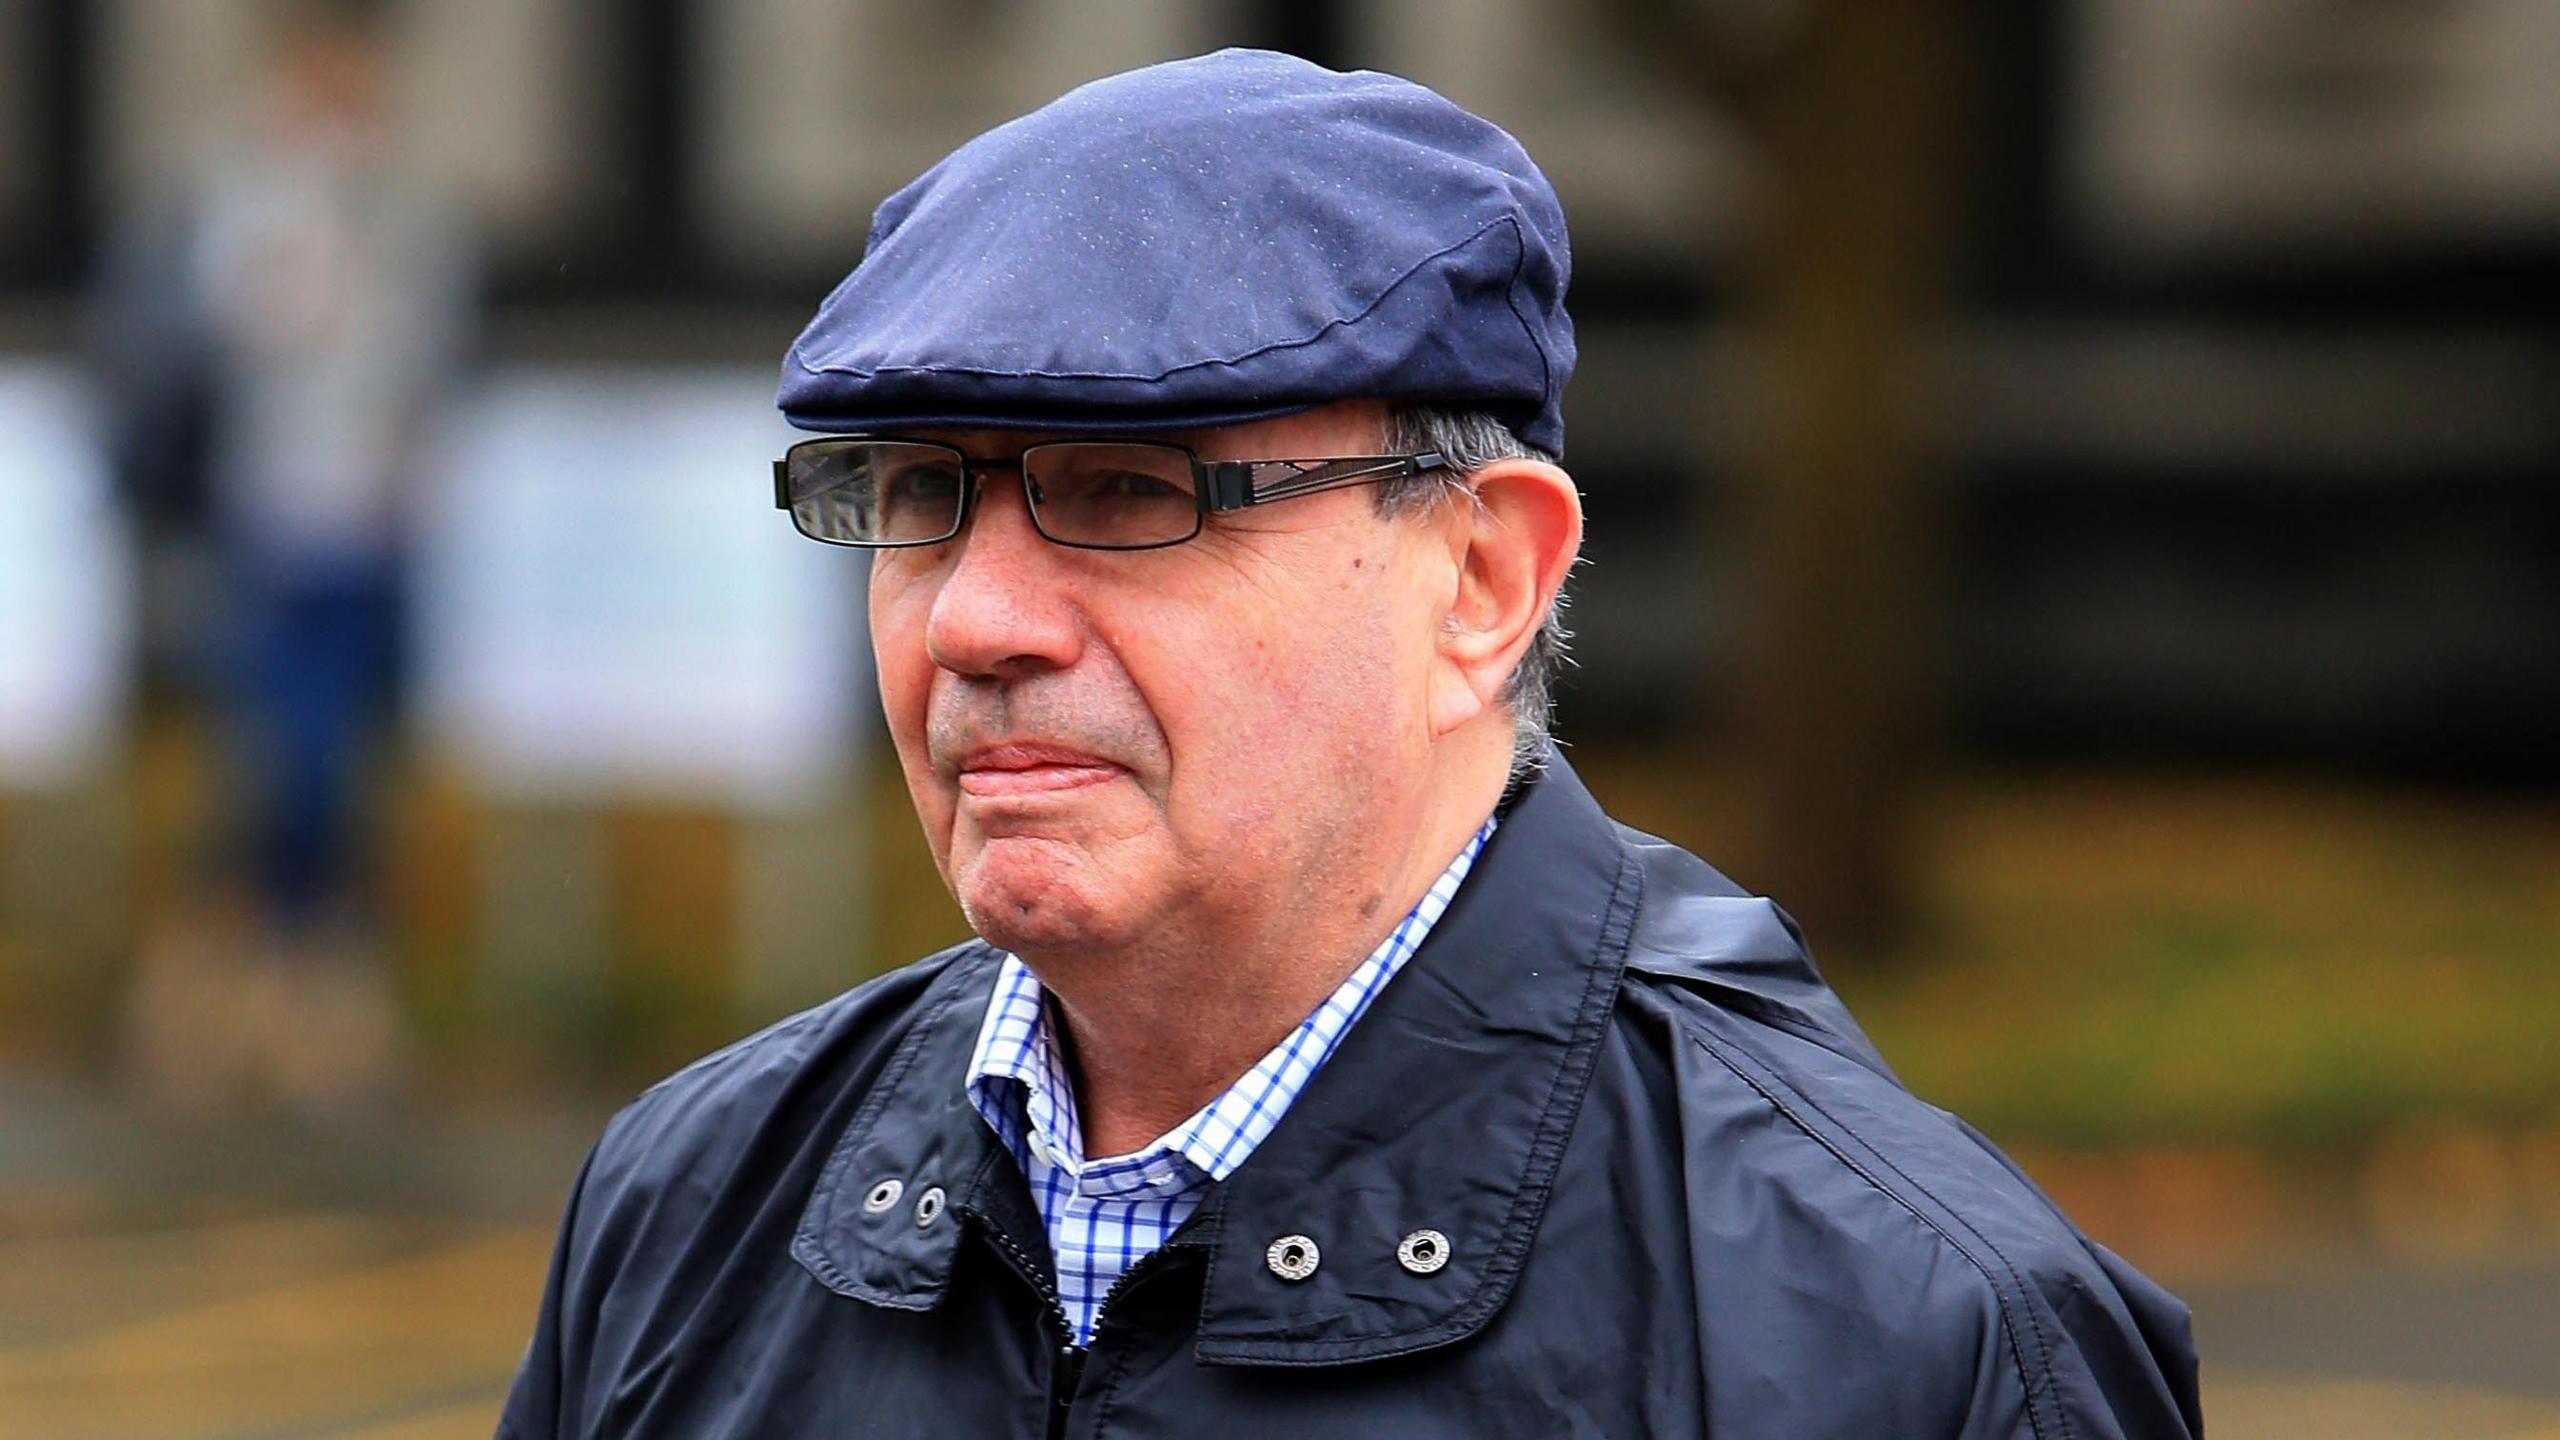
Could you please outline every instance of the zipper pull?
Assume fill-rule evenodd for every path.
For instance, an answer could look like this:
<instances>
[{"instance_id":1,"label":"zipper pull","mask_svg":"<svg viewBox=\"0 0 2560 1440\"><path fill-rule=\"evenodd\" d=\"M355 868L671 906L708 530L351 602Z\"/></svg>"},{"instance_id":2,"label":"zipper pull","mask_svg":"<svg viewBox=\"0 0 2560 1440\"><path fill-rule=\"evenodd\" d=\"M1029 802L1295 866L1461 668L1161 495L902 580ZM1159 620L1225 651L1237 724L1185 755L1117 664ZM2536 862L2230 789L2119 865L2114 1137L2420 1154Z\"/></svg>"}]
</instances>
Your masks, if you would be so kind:
<instances>
[{"instance_id":1,"label":"zipper pull","mask_svg":"<svg viewBox=\"0 0 2560 1440\"><path fill-rule=\"evenodd\" d=\"M1053 1369L1051 1392L1051 1407L1048 1419L1047 1434L1051 1440L1063 1440L1088 1352L1070 1341L1060 1347Z\"/></svg>"}]
</instances>

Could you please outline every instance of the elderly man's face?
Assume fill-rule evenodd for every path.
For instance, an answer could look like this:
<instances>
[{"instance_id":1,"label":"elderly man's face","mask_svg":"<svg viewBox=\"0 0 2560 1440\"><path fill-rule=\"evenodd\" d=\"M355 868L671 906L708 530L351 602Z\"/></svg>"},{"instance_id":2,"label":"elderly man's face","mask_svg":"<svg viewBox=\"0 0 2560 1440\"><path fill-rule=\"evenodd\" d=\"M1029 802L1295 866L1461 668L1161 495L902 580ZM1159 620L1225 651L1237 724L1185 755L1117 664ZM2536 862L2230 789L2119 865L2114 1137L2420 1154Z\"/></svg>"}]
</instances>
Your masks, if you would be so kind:
<instances>
[{"instance_id":1,"label":"elderly man's face","mask_svg":"<svg viewBox=\"0 0 2560 1440\"><path fill-rule=\"evenodd\" d=\"M1457 579L1445 524L1379 515L1374 491L1358 487L1215 517L1196 540L1163 550L1113 553L1059 548L1034 532L1017 479L995 471L967 532L944 545L877 555L870 610L885 711L930 846L973 926L994 944L1025 953L1111 952L1280 912L1303 896L1358 887L1418 804L1432 742L1426 701L1435 637ZM1209 460L1376 454L1381 415L1373 406L1350 405L1182 437ZM981 457L1009 457L1040 435L972 430L937 435Z\"/></svg>"}]
</instances>

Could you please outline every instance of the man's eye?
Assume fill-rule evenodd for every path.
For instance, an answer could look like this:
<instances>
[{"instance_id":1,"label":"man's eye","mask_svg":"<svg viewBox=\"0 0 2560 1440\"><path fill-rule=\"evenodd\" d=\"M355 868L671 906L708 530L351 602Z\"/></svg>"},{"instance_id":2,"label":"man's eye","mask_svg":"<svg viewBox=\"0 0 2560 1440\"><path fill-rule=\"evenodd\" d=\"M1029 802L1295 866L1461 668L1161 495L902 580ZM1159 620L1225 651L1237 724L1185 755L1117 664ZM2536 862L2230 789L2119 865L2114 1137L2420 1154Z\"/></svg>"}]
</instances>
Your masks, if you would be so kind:
<instances>
[{"instance_id":1,"label":"man's eye","mask_svg":"<svg viewBox=\"0 0 2560 1440\"><path fill-rule=\"evenodd\" d=\"M1095 488L1097 494L1115 498L1152 501L1188 497L1187 488L1161 476L1135 471L1115 471L1101 476Z\"/></svg>"},{"instance_id":2,"label":"man's eye","mask_svg":"<svg viewBox=\"0 0 2560 1440\"><path fill-rule=\"evenodd\" d=\"M886 477L882 490L889 499L900 501L947 501L957 493L963 479L957 468L946 466L914 466L899 470Z\"/></svg>"}]
</instances>

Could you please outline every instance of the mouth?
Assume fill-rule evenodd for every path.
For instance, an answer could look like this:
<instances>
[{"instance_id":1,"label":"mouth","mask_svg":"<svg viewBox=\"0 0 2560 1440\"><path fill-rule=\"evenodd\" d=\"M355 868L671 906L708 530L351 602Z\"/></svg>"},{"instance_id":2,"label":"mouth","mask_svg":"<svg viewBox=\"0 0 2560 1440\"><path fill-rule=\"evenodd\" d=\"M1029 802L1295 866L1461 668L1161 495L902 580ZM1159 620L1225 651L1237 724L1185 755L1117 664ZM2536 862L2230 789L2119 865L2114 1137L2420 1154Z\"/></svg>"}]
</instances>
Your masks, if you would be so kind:
<instances>
[{"instance_id":1,"label":"mouth","mask_svg":"<svg viewBox=\"0 0 2560 1440\"><path fill-rule=\"evenodd\" d=\"M979 748L961 756L956 773L957 786L964 795L984 799L1014 798L1068 792L1109 782L1125 773L1123 767L1088 752L1041 742L1015 742Z\"/></svg>"}]
</instances>

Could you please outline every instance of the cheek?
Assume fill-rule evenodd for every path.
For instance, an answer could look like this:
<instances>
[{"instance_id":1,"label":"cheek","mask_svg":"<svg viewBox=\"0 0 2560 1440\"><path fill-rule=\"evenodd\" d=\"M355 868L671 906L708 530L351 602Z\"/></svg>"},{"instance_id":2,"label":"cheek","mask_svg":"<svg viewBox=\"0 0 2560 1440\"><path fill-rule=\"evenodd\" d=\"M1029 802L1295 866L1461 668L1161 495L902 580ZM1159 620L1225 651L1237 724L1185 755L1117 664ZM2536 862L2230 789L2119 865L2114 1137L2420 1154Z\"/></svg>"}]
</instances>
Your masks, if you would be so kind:
<instances>
[{"instance_id":1,"label":"cheek","mask_svg":"<svg viewBox=\"0 0 2560 1440\"><path fill-rule=\"evenodd\" d=\"M882 705L892 735L903 746L910 735L920 735L929 696L933 668L925 646L925 625L930 613L931 589L875 561L869 600L870 629Z\"/></svg>"},{"instance_id":2,"label":"cheek","mask_svg":"<svg viewBox=\"0 0 2560 1440\"><path fill-rule=\"evenodd\" d=\"M1412 775L1432 744L1427 699L1436 638L1426 594L1400 579L1352 589L1344 595L1337 643L1322 647L1307 660L1307 673L1318 677L1339 730L1336 762L1358 775Z\"/></svg>"},{"instance_id":3,"label":"cheek","mask_svg":"<svg viewBox=\"0 0 2560 1440\"><path fill-rule=\"evenodd\" d=\"M1421 732L1420 648L1400 631L1387 597L1357 577L1347 585L1315 587L1294 602L1273 602L1265 613L1297 617L1257 627L1252 633L1204 636L1165 671L1198 678L1173 687L1158 703L1168 732L1177 736L1177 763L1196 782L1204 775L1217 786L1221 808L1267 813L1312 803L1319 797L1307 787L1332 788L1383 763ZM1259 777L1253 784L1234 784L1242 776Z\"/></svg>"},{"instance_id":4,"label":"cheek","mask_svg":"<svg viewBox=\"0 0 2560 1440\"><path fill-rule=\"evenodd\" d=\"M873 650L881 709L909 797L936 868L950 883L956 799L932 768L925 736L935 671L923 642L923 606L908 614L899 597L874 582L870 615Z\"/></svg>"},{"instance_id":5,"label":"cheek","mask_svg":"<svg viewBox=\"0 0 2560 1440\"><path fill-rule=\"evenodd\" d=\"M878 691L883 717L913 799L929 833L939 837L947 828L948 806L931 771L925 738L935 673L924 639L932 587L886 578L876 567L870 594L870 627Z\"/></svg>"},{"instance_id":6,"label":"cheek","mask_svg":"<svg viewBox=\"0 0 2560 1440\"><path fill-rule=\"evenodd\" d=\"M1421 695L1414 653L1389 613L1374 606L1370 610L1346 612L1328 644L1312 647L1297 667L1303 679L1297 704L1301 712L1324 717L1332 732L1332 762L1360 774L1377 774L1423 733Z\"/></svg>"}]
</instances>

